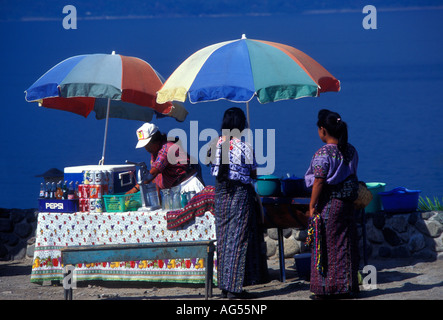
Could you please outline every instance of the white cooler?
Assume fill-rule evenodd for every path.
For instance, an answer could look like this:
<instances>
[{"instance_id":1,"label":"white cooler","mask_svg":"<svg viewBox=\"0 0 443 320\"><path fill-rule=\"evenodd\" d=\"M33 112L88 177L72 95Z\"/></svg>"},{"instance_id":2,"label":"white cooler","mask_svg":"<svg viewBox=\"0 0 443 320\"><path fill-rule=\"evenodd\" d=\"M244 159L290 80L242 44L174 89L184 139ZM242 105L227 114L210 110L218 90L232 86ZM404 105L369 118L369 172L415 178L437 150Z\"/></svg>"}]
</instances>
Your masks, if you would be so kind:
<instances>
[{"instance_id":1,"label":"white cooler","mask_svg":"<svg viewBox=\"0 0 443 320\"><path fill-rule=\"evenodd\" d=\"M83 183L84 171L90 170L92 171L96 170L107 171L111 171L113 175L113 181L114 193L124 193L132 188L136 183L136 165L126 164L124 165L90 165L67 167L64 168L64 180L69 182L70 181L79 182L79 184Z\"/></svg>"}]
</instances>

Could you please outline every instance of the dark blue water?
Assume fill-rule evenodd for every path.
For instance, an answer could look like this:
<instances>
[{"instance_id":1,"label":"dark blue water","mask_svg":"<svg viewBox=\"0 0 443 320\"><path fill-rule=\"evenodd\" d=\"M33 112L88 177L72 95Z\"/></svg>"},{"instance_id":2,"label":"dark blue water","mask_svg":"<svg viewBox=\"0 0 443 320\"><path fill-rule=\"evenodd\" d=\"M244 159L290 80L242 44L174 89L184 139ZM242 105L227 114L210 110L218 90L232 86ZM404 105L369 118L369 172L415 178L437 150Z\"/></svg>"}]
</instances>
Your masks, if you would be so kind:
<instances>
[{"instance_id":1,"label":"dark blue water","mask_svg":"<svg viewBox=\"0 0 443 320\"><path fill-rule=\"evenodd\" d=\"M70 56L88 53L116 53L139 57L147 61L167 78L184 59L197 50L217 42L239 38L244 32L248 38L274 41L294 46L312 56L341 81L342 89L340 93L326 93L318 98L307 98L261 105L254 100L250 103L252 129L276 129L276 175L292 174L303 176L312 155L321 145L315 125L318 110L325 107L339 112L348 124L350 140L358 149L360 157L359 178L367 182L380 181L387 183L387 190L399 186L422 190L422 195L443 197L443 100L441 94L443 83L443 41L439 32L443 29L443 10L423 10L419 11L378 12L378 30L364 30L362 24L363 14L356 12L290 16L156 19L144 20L78 20L78 30L64 30L62 24L62 14L59 21L0 22L1 105L0 130L0 207L28 208L37 206L37 198L41 179L34 176L54 167L61 169L68 166L97 164L101 156L105 121L97 121L93 112L87 119L65 112L41 108L24 100L24 91L52 66ZM135 148L136 141L135 130L143 123L110 118L106 164L122 164L126 159L134 161L149 161L146 152ZM191 121L198 121L199 130L219 127L223 111L234 104L227 102L185 104L190 113L184 124L171 119L160 119L155 121L164 132L179 127L189 133ZM208 170L203 168L207 183L213 183Z\"/></svg>"}]
</instances>

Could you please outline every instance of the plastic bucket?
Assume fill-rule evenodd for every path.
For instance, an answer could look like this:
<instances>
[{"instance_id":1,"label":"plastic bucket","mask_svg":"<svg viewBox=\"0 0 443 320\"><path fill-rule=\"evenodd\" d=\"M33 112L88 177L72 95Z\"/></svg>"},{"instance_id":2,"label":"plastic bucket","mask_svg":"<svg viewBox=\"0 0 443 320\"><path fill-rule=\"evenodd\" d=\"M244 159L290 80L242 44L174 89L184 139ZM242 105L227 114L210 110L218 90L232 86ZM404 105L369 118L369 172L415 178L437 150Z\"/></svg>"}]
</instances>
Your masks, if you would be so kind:
<instances>
[{"instance_id":1,"label":"plastic bucket","mask_svg":"<svg viewBox=\"0 0 443 320\"><path fill-rule=\"evenodd\" d=\"M385 190L386 183L380 182L367 182L366 185L368 189L372 194L373 195L373 199L368 205L365 209L366 214L367 213L373 213L378 212L382 210L382 204L381 199L379 195L380 192L384 192Z\"/></svg>"},{"instance_id":2,"label":"plastic bucket","mask_svg":"<svg viewBox=\"0 0 443 320\"><path fill-rule=\"evenodd\" d=\"M419 198L420 190L410 190L404 187L398 187L386 192L381 192L380 195L383 206L385 212L393 212L391 213L400 212L413 212L417 210Z\"/></svg>"},{"instance_id":3,"label":"plastic bucket","mask_svg":"<svg viewBox=\"0 0 443 320\"><path fill-rule=\"evenodd\" d=\"M296 266L297 272L300 278L303 278L308 280L310 279L311 261L311 253L301 253L303 254L298 254L294 255L295 264Z\"/></svg>"},{"instance_id":4,"label":"plastic bucket","mask_svg":"<svg viewBox=\"0 0 443 320\"><path fill-rule=\"evenodd\" d=\"M257 193L261 196L276 196L280 194L281 189L281 185L280 178L272 175L264 175L266 176L261 176L257 177L256 188Z\"/></svg>"}]
</instances>

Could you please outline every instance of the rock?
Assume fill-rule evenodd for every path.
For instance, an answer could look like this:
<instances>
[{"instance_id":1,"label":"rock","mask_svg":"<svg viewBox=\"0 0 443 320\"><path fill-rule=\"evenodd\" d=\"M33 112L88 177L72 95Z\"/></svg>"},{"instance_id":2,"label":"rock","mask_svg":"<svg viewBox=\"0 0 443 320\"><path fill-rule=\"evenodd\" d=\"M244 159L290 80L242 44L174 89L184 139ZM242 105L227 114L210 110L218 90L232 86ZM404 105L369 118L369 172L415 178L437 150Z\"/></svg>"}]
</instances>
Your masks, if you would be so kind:
<instances>
[{"instance_id":1,"label":"rock","mask_svg":"<svg viewBox=\"0 0 443 320\"><path fill-rule=\"evenodd\" d=\"M439 237L442 234L443 230L443 225L441 224L437 221L433 220L430 220L425 222L427 230L428 230L428 234L433 238Z\"/></svg>"},{"instance_id":2,"label":"rock","mask_svg":"<svg viewBox=\"0 0 443 320\"><path fill-rule=\"evenodd\" d=\"M21 260L25 258L26 256L26 248L22 246L17 246L10 250L11 257L12 255L12 260Z\"/></svg>"},{"instance_id":3,"label":"rock","mask_svg":"<svg viewBox=\"0 0 443 320\"><path fill-rule=\"evenodd\" d=\"M388 227L385 227L382 231L384 238L388 244L389 244L392 246L396 246L400 245L402 241L401 240L395 231Z\"/></svg>"},{"instance_id":4,"label":"rock","mask_svg":"<svg viewBox=\"0 0 443 320\"><path fill-rule=\"evenodd\" d=\"M384 228L385 224L385 215L382 213L372 214L372 221L374 225L376 228L381 230Z\"/></svg>"},{"instance_id":5,"label":"rock","mask_svg":"<svg viewBox=\"0 0 443 320\"><path fill-rule=\"evenodd\" d=\"M437 254L435 251L428 249L424 249L414 253L413 256L414 258L428 260L434 260L437 258Z\"/></svg>"},{"instance_id":6,"label":"rock","mask_svg":"<svg viewBox=\"0 0 443 320\"><path fill-rule=\"evenodd\" d=\"M411 254L407 246L399 246L392 248L391 255L394 258L407 258L411 256Z\"/></svg>"},{"instance_id":7,"label":"rock","mask_svg":"<svg viewBox=\"0 0 443 320\"><path fill-rule=\"evenodd\" d=\"M306 240L308 231L306 230L308 229L303 229L299 230L295 229L293 232L294 237L296 240L304 242Z\"/></svg>"},{"instance_id":8,"label":"rock","mask_svg":"<svg viewBox=\"0 0 443 320\"><path fill-rule=\"evenodd\" d=\"M424 248L425 246L425 240L423 234L419 233L412 235L408 243L408 247L411 252L416 252Z\"/></svg>"},{"instance_id":9,"label":"rock","mask_svg":"<svg viewBox=\"0 0 443 320\"><path fill-rule=\"evenodd\" d=\"M25 218L26 214L26 213L22 211L23 212L16 211L11 214L11 218L10 218L12 222L17 224L18 223L22 221Z\"/></svg>"},{"instance_id":10,"label":"rock","mask_svg":"<svg viewBox=\"0 0 443 320\"><path fill-rule=\"evenodd\" d=\"M379 249L379 256L385 258L387 258L391 256L391 250L390 248L385 246L381 246Z\"/></svg>"},{"instance_id":11,"label":"rock","mask_svg":"<svg viewBox=\"0 0 443 320\"><path fill-rule=\"evenodd\" d=\"M8 220L10 219L5 219L4 218L0 219L0 232L8 232L12 231L13 225L12 221Z\"/></svg>"},{"instance_id":12,"label":"rock","mask_svg":"<svg viewBox=\"0 0 443 320\"><path fill-rule=\"evenodd\" d=\"M26 256L32 258L34 257L35 245L36 244L29 245L29 243L26 249Z\"/></svg>"},{"instance_id":13,"label":"rock","mask_svg":"<svg viewBox=\"0 0 443 320\"><path fill-rule=\"evenodd\" d=\"M267 233L270 238L274 240L278 240L278 229L276 228L271 228L270 230L269 228ZM289 238L292 234L292 229L288 228L282 230L282 234L284 238Z\"/></svg>"},{"instance_id":14,"label":"rock","mask_svg":"<svg viewBox=\"0 0 443 320\"><path fill-rule=\"evenodd\" d=\"M8 245L9 246L14 246L18 244L20 240L20 238L16 235L12 233L9 233L5 234L1 237L4 244Z\"/></svg>"},{"instance_id":15,"label":"rock","mask_svg":"<svg viewBox=\"0 0 443 320\"><path fill-rule=\"evenodd\" d=\"M429 231L424 220L420 219L419 218L415 224L415 226L417 230L425 235L429 235Z\"/></svg>"},{"instance_id":16,"label":"rock","mask_svg":"<svg viewBox=\"0 0 443 320\"><path fill-rule=\"evenodd\" d=\"M380 244L384 242L384 237L382 232L378 229L374 227L369 227L371 228L367 228L366 231L367 240L374 243L378 243Z\"/></svg>"},{"instance_id":17,"label":"rock","mask_svg":"<svg viewBox=\"0 0 443 320\"><path fill-rule=\"evenodd\" d=\"M389 219L387 223L396 231L401 233L406 231L408 226L408 221L405 216L406 215L395 215Z\"/></svg>"},{"instance_id":18,"label":"rock","mask_svg":"<svg viewBox=\"0 0 443 320\"><path fill-rule=\"evenodd\" d=\"M443 252L443 236L439 236L441 237L434 239L435 249L436 252Z\"/></svg>"},{"instance_id":19,"label":"rock","mask_svg":"<svg viewBox=\"0 0 443 320\"><path fill-rule=\"evenodd\" d=\"M268 237L272 239L273 240L278 240L278 235L277 228L269 228L267 231L267 233Z\"/></svg>"},{"instance_id":20,"label":"rock","mask_svg":"<svg viewBox=\"0 0 443 320\"><path fill-rule=\"evenodd\" d=\"M417 212L413 212L415 213L411 213L408 218L408 223L412 225L415 225L416 221L417 222L419 215L419 213Z\"/></svg>"},{"instance_id":21,"label":"rock","mask_svg":"<svg viewBox=\"0 0 443 320\"><path fill-rule=\"evenodd\" d=\"M421 212L420 215L423 220L427 220L434 216L435 214L435 212L429 211L424 211L426 212Z\"/></svg>"},{"instance_id":22,"label":"rock","mask_svg":"<svg viewBox=\"0 0 443 320\"><path fill-rule=\"evenodd\" d=\"M33 231L31 225L30 225L26 223L21 223L16 225L15 226L14 230L15 234L16 234L22 238L26 238L31 235L32 231Z\"/></svg>"},{"instance_id":23,"label":"rock","mask_svg":"<svg viewBox=\"0 0 443 320\"><path fill-rule=\"evenodd\" d=\"M274 240L269 237L267 237L265 238L266 248L266 253L267 257L271 257L276 254L277 250L277 241Z\"/></svg>"},{"instance_id":24,"label":"rock","mask_svg":"<svg viewBox=\"0 0 443 320\"><path fill-rule=\"evenodd\" d=\"M288 229L283 229L282 231L283 237L288 238L292 235L293 231L291 228L286 228Z\"/></svg>"},{"instance_id":25,"label":"rock","mask_svg":"<svg viewBox=\"0 0 443 320\"><path fill-rule=\"evenodd\" d=\"M294 256L295 254L300 252L300 243L293 238L292 237L287 239L285 237L283 242L284 250L284 257L286 258L290 258ZM279 249L277 244L277 254L279 254Z\"/></svg>"},{"instance_id":26,"label":"rock","mask_svg":"<svg viewBox=\"0 0 443 320\"><path fill-rule=\"evenodd\" d=\"M443 212L439 211L434 217L434 220L438 222L443 225Z\"/></svg>"}]
</instances>

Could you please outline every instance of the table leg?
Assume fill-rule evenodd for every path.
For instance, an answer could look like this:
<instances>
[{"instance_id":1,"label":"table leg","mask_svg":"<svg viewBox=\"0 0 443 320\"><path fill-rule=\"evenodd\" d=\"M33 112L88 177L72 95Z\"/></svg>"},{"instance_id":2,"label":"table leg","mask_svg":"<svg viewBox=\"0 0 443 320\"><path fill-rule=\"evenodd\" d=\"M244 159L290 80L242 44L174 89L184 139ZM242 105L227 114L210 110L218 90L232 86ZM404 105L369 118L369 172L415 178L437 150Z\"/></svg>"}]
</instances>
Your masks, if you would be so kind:
<instances>
[{"instance_id":1,"label":"table leg","mask_svg":"<svg viewBox=\"0 0 443 320\"><path fill-rule=\"evenodd\" d=\"M207 248L207 255L205 263L205 274L206 272L205 281L205 301L206 299L207 301L208 297L212 298L212 283L213 273L214 253L214 248L213 244L210 244Z\"/></svg>"},{"instance_id":2,"label":"table leg","mask_svg":"<svg viewBox=\"0 0 443 320\"><path fill-rule=\"evenodd\" d=\"M280 276L280 280L281 282L285 282L286 279L285 274L285 261L284 254L283 231L281 228L277 228L278 234L278 240L279 252L279 256Z\"/></svg>"}]
</instances>

